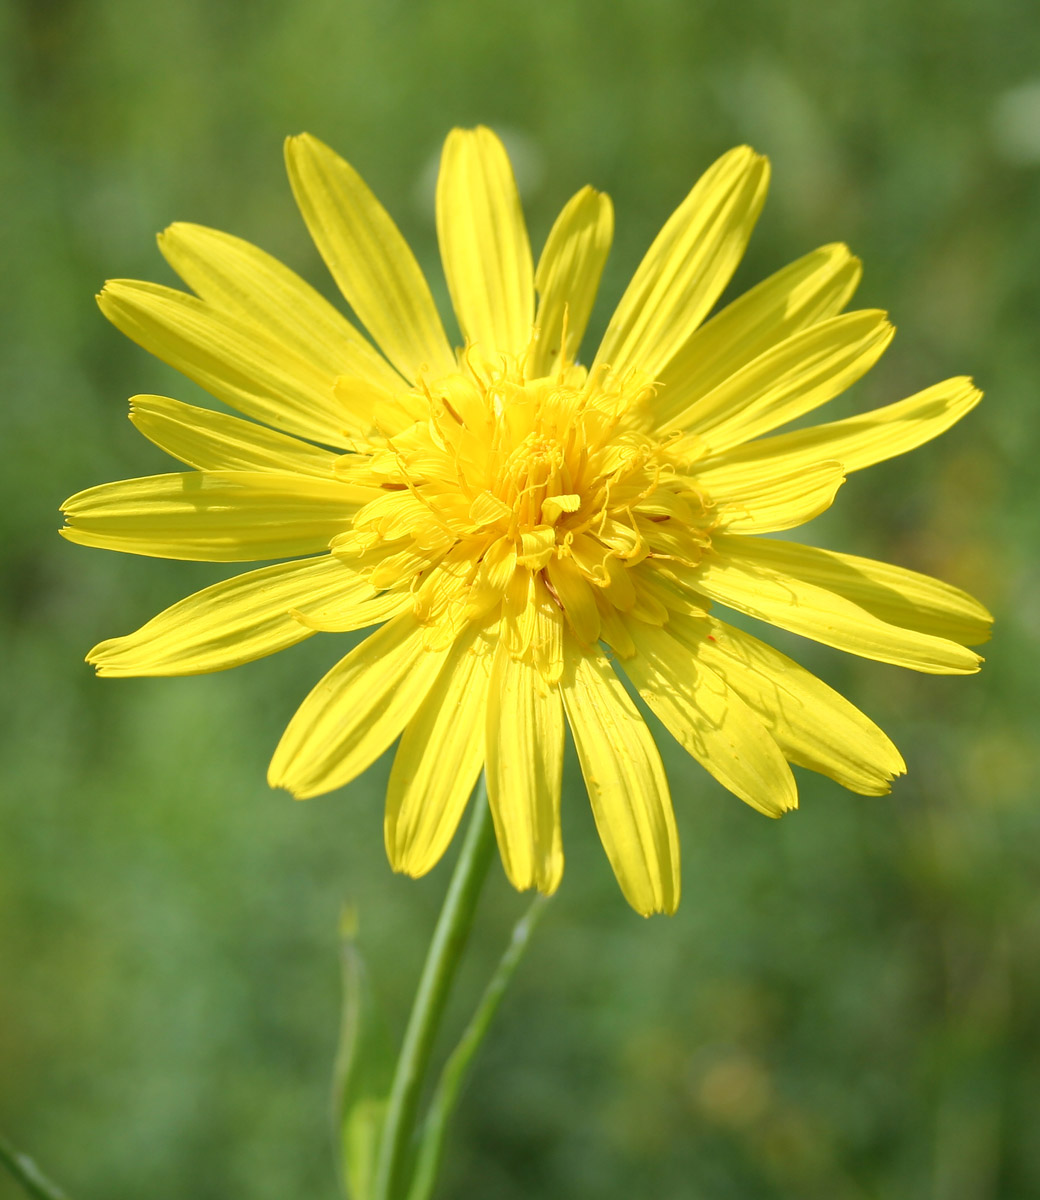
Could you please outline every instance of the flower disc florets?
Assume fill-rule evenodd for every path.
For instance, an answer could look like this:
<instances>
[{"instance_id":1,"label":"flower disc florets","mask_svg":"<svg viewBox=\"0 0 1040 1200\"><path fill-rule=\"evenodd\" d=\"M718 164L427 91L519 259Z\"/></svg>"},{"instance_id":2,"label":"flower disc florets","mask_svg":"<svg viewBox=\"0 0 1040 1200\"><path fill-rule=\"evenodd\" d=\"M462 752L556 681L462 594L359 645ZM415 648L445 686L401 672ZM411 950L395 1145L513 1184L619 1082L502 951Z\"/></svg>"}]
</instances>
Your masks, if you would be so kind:
<instances>
[{"instance_id":1,"label":"flower disc florets","mask_svg":"<svg viewBox=\"0 0 1040 1200\"><path fill-rule=\"evenodd\" d=\"M412 587L416 615L428 626L430 646L455 637L468 622L504 618L512 650L519 656L531 651L548 682L557 682L563 659L555 652L564 618L581 641L589 646L602 637L624 656L630 646L619 612L662 626L668 609L657 599L648 559L697 564L711 524L706 500L668 460L668 443L639 432L636 416L654 390L636 375L619 382L605 370L590 376L580 365L563 366L551 377L525 379L522 362L508 357L486 360L472 350L461 357L459 373L422 383L400 398L387 418L385 450L341 458L337 473L354 483L376 487L380 493L359 511L350 530L333 548L342 555L387 551L369 575L374 587Z\"/></svg>"}]
</instances>

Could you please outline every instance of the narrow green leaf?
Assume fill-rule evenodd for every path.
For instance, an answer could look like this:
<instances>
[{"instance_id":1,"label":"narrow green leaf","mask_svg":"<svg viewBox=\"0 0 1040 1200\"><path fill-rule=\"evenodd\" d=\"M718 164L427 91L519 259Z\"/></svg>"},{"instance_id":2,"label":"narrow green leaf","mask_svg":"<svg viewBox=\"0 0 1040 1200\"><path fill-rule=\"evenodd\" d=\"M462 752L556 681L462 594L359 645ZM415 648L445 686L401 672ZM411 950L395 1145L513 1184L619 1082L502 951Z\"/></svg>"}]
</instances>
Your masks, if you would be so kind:
<instances>
[{"instance_id":1,"label":"narrow green leaf","mask_svg":"<svg viewBox=\"0 0 1040 1200\"><path fill-rule=\"evenodd\" d=\"M349 1200L367 1200L372 1195L377 1161L378 1146L386 1116L387 1102L386 1098L360 1098L346 1111L341 1128L341 1149L342 1169L346 1192Z\"/></svg>"},{"instance_id":2,"label":"narrow green leaf","mask_svg":"<svg viewBox=\"0 0 1040 1200\"><path fill-rule=\"evenodd\" d=\"M356 909L345 907L340 922L342 991L343 995L339 1042L334 1066L332 1105L335 1142L342 1186L348 1200L369 1200L372 1194L377 1151L384 1121L392 1073L392 1057L388 1035L380 1016L363 958L357 943L358 920Z\"/></svg>"},{"instance_id":3,"label":"narrow green leaf","mask_svg":"<svg viewBox=\"0 0 1040 1200\"><path fill-rule=\"evenodd\" d=\"M3 1163L29 1196L37 1200L68 1200L66 1193L46 1177L32 1159L19 1151L0 1135L0 1163Z\"/></svg>"}]
</instances>

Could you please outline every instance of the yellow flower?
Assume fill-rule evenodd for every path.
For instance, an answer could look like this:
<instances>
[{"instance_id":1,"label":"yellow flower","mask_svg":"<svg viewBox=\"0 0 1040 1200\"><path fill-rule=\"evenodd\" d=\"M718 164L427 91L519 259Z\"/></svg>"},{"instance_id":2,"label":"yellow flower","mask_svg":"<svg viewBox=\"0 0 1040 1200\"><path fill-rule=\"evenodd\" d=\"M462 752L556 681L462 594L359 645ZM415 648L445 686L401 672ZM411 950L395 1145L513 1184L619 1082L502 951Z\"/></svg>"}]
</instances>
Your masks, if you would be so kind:
<instances>
[{"instance_id":1,"label":"yellow flower","mask_svg":"<svg viewBox=\"0 0 1040 1200\"><path fill-rule=\"evenodd\" d=\"M659 750L619 675L620 671L689 753L734 794L772 817L797 806L790 762L821 772L858 793L883 794L906 766L887 736L839 694L776 650L709 614L712 601L849 652L931 673L972 673L981 660L964 646L986 640L990 614L966 593L908 569L762 536L796 527L827 509L847 473L909 450L948 428L980 399L969 379L956 377L865 415L776 435L772 432L836 397L875 364L894 332L881 311L844 312L861 270L844 245L827 245L789 265L705 321L740 259L766 194L768 162L744 146L728 152L705 173L650 246L587 368L576 360L613 233L610 198L584 187L562 209L535 268L509 159L495 135L482 128L448 135L437 188L437 225L444 271L466 347L453 351L419 266L394 223L353 168L308 134L287 142L288 175L305 221L338 286L379 350L301 278L251 244L208 228L176 223L159 238L162 253L195 295L140 281L110 281L98 301L116 327L252 422L154 395L134 397L130 418L143 434L192 470L93 487L67 501L65 536L74 542L145 555L222 562L291 559L220 582L172 606L134 633L98 644L88 657L102 676L173 675L215 671L264 656L321 631L378 627L330 671L300 705L272 758L269 781L305 798L353 780L400 735L387 798L384 837L393 868L420 876L442 856L483 768L504 868L515 887L553 891L563 872L559 814L565 726L571 729L600 836L626 898L639 912L674 911L679 899L679 845Z\"/></svg>"}]
</instances>

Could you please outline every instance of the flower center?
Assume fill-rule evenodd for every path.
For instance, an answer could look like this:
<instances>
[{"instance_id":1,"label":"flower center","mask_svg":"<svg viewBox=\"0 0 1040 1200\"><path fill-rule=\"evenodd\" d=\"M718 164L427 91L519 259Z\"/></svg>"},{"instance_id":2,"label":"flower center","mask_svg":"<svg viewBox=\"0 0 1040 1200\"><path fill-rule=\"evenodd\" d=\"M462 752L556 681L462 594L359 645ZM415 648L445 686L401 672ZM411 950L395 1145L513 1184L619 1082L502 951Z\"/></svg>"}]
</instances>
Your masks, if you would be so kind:
<instances>
[{"instance_id":1,"label":"flower center","mask_svg":"<svg viewBox=\"0 0 1040 1200\"><path fill-rule=\"evenodd\" d=\"M526 380L519 363L506 359L475 366L465 354L459 373L419 386L400 398L399 421L391 414L385 449L343 459L341 474L378 488L380 494L356 514L352 531L336 541L337 553L374 554L371 579L377 587L412 585L418 615L429 623L476 619L502 605L505 616L527 605L556 608L586 641L615 613L660 614L645 585L653 560L695 563L703 551L710 522L703 499L687 478L677 475L663 444L640 430L633 414L649 389L639 382L589 378L583 367L566 367L557 377Z\"/></svg>"},{"instance_id":2,"label":"flower center","mask_svg":"<svg viewBox=\"0 0 1040 1200\"><path fill-rule=\"evenodd\" d=\"M501 500L512 508L517 529L529 528L543 523L551 525L559 513L559 507L544 502L572 492L570 486L564 481L570 477L564 449L560 441L533 431L511 453L504 464L501 478L493 490Z\"/></svg>"}]
</instances>

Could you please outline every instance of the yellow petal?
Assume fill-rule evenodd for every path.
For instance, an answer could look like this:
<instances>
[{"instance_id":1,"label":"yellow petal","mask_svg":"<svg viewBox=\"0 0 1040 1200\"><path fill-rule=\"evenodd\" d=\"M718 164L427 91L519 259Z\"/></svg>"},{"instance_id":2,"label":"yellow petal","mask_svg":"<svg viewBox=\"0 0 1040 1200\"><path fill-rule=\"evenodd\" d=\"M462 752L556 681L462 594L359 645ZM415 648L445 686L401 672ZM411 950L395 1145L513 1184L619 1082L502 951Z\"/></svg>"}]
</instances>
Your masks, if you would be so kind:
<instances>
[{"instance_id":1,"label":"yellow petal","mask_svg":"<svg viewBox=\"0 0 1040 1200\"><path fill-rule=\"evenodd\" d=\"M96 486L76 494L62 506L68 525L60 532L72 542L153 557L226 562L293 557L325 550L333 536L348 527L354 513L371 492L331 479L266 472L188 472L146 477Z\"/></svg>"},{"instance_id":2,"label":"yellow petal","mask_svg":"<svg viewBox=\"0 0 1040 1200\"><path fill-rule=\"evenodd\" d=\"M131 399L130 420L145 437L180 461L199 470L265 470L313 475L331 479L337 455L296 438L270 430L258 424L156 395L138 395Z\"/></svg>"},{"instance_id":3,"label":"yellow petal","mask_svg":"<svg viewBox=\"0 0 1040 1200\"><path fill-rule=\"evenodd\" d=\"M438 236L446 278L459 325L468 342L478 343L486 355L521 353L530 343L534 313L533 267L527 231L512 169L502 143L488 128L480 127L472 130L454 129L448 136L443 149L436 198Z\"/></svg>"},{"instance_id":4,"label":"yellow petal","mask_svg":"<svg viewBox=\"0 0 1040 1200\"><path fill-rule=\"evenodd\" d=\"M608 582L602 590L602 595L612 607L623 612L630 612L636 604L636 594L631 570L616 557L607 557L603 559L602 566Z\"/></svg>"},{"instance_id":5,"label":"yellow petal","mask_svg":"<svg viewBox=\"0 0 1040 1200\"><path fill-rule=\"evenodd\" d=\"M438 863L454 834L484 762L484 717L488 686L488 655L473 652L473 636L459 641L448 657L427 696L405 728L394 761L388 787L384 828L387 853L393 869L418 878Z\"/></svg>"},{"instance_id":6,"label":"yellow petal","mask_svg":"<svg viewBox=\"0 0 1040 1200\"><path fill-rule=\"evenodd\" d=\"M770 540L721 536L714 537L712 551L689 577L698 590L712 599L790 631L857 655L929 673L954 674L977 672L981 660L975 654L952 641L888 623L839 594L796 577L770 560Z\"/></svg>"},{"instance_id":7,"label":"yellow petal","mask_svg":"<svg viewBox=\"0 0 1040 1200\"><path fill-rule=\"evenodd\" d=\"M374 444L383 445L386 436L399 432L408 426L414 418L409 415L404 405L407 393L393 392L363 379L347 375L340 375L333 382L333 394L347 416L348 428L366 428L374 431L367 439Z\"/></svg>"},{"instance_id":8,"label":"yellow petal","mask_svg":"<svg viewBox=\"0 0 1040 1200\"><path fill-rule=\"evenodd\" d=\"M684 413L679 426L695 434L704 444L707 453L717 453L776 428L825 403L847 389L872 367L890 343L894 330L881 311L865 310L833 317L787 339L720 384Z\"/></svg>"},{"instance_id":9,"label":"yellow petal","mask_svg":"<svg viewBox=\"0 0 1040 1200\"><path fill-rule=\"evenodd\" d=\"M932 577L884 562L774 539L749 539L727 544L732 553L750 556L755 565L789 574L805 582L838 593L883 621L967 645L976 645L988 640L993 618L987 609L966 592Z\"/></svg>"},{"instance_id":10,"label":"yellow petal","mask_svg":"<svg viewBox=\"0 0 1040 1200\"><path fill-rule=\"evenodd\" d=\"M517 558L518 565L537 570L543 569L555 554L556 540L555 529L551 526L539 525L521 533L521 544Z\"/></svg>"},{"instance_id":11,"label":"yellow petal","mask_svg":"<svg viewBox=\"0 0 1040 1200\"><path fill-rule=\"evenodd\" d=\"M425 650L422 629L408 613L386 624L362 642L324 676L306 698L286 728L269 766L268 781L272 787L283 787L301 799L340 788L364 771L393 741L417 711L435 681L447 652Z\"/></svg>"},{"instance_id":12,"label":"yellow petal","mask_svg":"<svg viewBox=\"0 0 1040 1200\"><path fill-rule=\"evenodd\" d=\"M633 580L636 594L636 602L631 611L631 617L652 625L663 625L667 623L669 616L669 609L658 596L653 585L647 586L645 572L635 573Z\"/></svg>"},{"instance_id":13,"label":"yellow petal","mask_svg":"<svg viewBox=\"0 0 1040 1200\"><path fill-rule=\"evenodd\" d=\"M351 414L334 399L332 379L254 324L188 294L156 284L129 280L108 281L97 300L103 313L119 330L152 354L178 370L230 407L275 427L334 446L349 446L357 436L368 433L352 426Z\"/></svg>"},{"instance_id":14,"label":"yellow petal","mask_svg":"<svg viewBox=\"0 0 1040 1200\"><path fill-rule=\"evenodd\" d=\"M618 659L625 660L635 654L635 648L630 635L627 623L621 613L614 605L603 597L603 592L597 588L595 594L601 618L601 630L600 639L611 649Z\"/></svg>"},{"instance_id":15,"label":"yellow petal","mask_svg":"<svg viewBox=\"0 0 1040 1200\"><path fill-rule=\"evenodd\" d=\"M377 563L372 569L370 577L373 586L381 588L395 587L410 582L422 571L426 570L438 561L442 552L431 552L418 549L414 543L407 544L402 548L397 548L402 544L396 543L382 548L393 552ZM334 540L330 547L334 553L341 553Z\"/></svg>"},{"instance_id":16,"label":"yellow petal","mask_svg":"<svg viewBox=\"0 0 1040 1200\"><path fill-rule=\"evenodd\" d=\"M564 668L564 620L558 604L551 596L541 575L533 576L532 601L535 612L535 630L532 642L532 653L534 664L547 685L559 684Z\"/></svg>"},{"instance_id":17,"label":"yellow petal","mask_svg":"<svg viewBox=\"0 0 1040 1200\"><path fill-rule=\"evenodd\" d=\"M553 525L565 513L575 512L580 509L582 496L575 493L566 493L548 497L542 502L542 519Z\"/></svg>"},{"instance_id":18,"label":"yellow petal","mask_svg":"<svg viewBox=\"0 0 1040 1200\"><path fill-rule=\"evenodd\" d=\"M373 497L358 514L355 524L357 530L369 529L378 532L380 537L388 541L413 535L417 527L421 528L430 514L429 505L410 491L390 491L374 490L370 493Z\"/></svg>"},{"instance_id":19,"label":"yellow petal","mask_svg":"<svg viewBox=\"0 0 1040 1200\"><path fill-rule=\"evenodd\" d=\"M455 360L423 273L398 228L355 170L323 143L307 133L286 141L286 161L290 182L299 207L313 239L336 282L356 314L389 359L409 381L415 381L424 368L436 376L456 370Z\"/></svg>"},{"instance_id":20,"label":"yellow petal","mask_svg":"<svg viewBox=\"0 0 1040 1200\"><path fill-rule=\"evenodd\" d=\"M700 618L707 616L710 605L708 599L680 583L670 572L667 563L663 564L650 560L647 570L640 572L640 586L644 589L669 612Z\"/></svg>"},{"instance_id":21,"label":"yellow petal","mask_svg":"<svg viewBox=\"0 0 1040 1200\"><path fill-rule=\"evenodd\" d=\"M678 741L726 788L762 813L775 818L798 806L796 785L782 752L754 711L698 655L694 655L667 630L632 620L628 625L637 652L624 662L624 670L647 704ZM677 623L695 625L695 621L676 619Z\"/></svg>"},{"instance_id":22,"label":"yellow petal","mask_svg":"<svg viewBox=\"0 0 1040 1200\"><path fill-rule=\"evenodd\" d=\"M768 161L745 146L727 152L709 168L662 229L642 261L611 319L593 367L608 365L620 376L635 368L654 379L672 359L708 313L732 275L742 255L765 198L769 174Z\"/></svg>"},{"instance_id":23,"label":"yellow petal","mask_svg":"<svg viewBox=\"0 0 1040 1200\"><path fill-rule=\"evenodd\" d=\"M562 360L569 363L575 359L598 291L601 275L613 238L613 206L607 195L586 186L565 205L551 230L538 264L535 279L539 300L535 322L538 332L538 339L528 365L528 375L532 378L550 374ZM566 328L566 345L562 344Z\"/></svg>"},{"instance_id":24,"label":"yellow petal","mask_svg":"<svg viewBox=\"0 0 1040 1200\"><path fill-rule=\"evenodd\" d=\"M785 267L732 302L694 333L659 375L660 387L654 409L658 427L683 427L682 414L715 387L769 349L806 328L839 313L852 296L861 274L861 264L842 244L826 245Z\"/></svg>"},{"instance_id":25,"label":"yellow petal","mask_svg":"<svg viewBox=\"0 0 1040 1200\"><path fill-rule=\"evenodd\" d=\"M472 619L482 616L500 603L513 577L516 566L516 549L512 538L502 537L495 541L486 551L481 561L479 570L470 589L468 615Z\"/></svg>"},{"instance_id":26,"label":"yellow petal","mask_svg":"<svg viewBox=\"0 0 1040 1200\"><path fill-rule=\"evenodd\" d=\"M475 526L479 527L511 519L513 511L512 507L486 489L478 494L471 503L469 510L469 516Z\"/></svg>"},{"instance_id":27,"label":"yellow petal","mask_svg":"<svg viewBox=\"0 0 1040 1200\"><path fill-rule=\"evenodd\" d=\"M665 560L673 559L678 562L694 565L699 561L708 542L707 534L695 527L684 527L677 521L661 522L646 518L641 513L636 516L636 528L653 554Z\"/></svg>"},{"instance_id":28,"label":"yellow petal","mask_svg":"<svg viewBox=\"0 0 1040 1200\"><path fill-rule=\"evenodd\" d=\"M813 519L829 507L845 478L843 467L837 462L823 462L805 466L796 471L779 471L769 477L763 472L750 472L738 467L696 472L696 483L706 491L716 506L715 512L721 528L733 533L763 533L789 529Z\"/></svg>"},{"instance_id":29,"label":"yellow petal","mask_svg":"<svg viewBox=\"0 0 1040 1200\"><path fill-rule=\"evenodd\" d=\"M538 629L538 617L534 572L518 567L513 573L503 596L502 617L500 636L510 653L519 657L528 653Z\"/></svg>"},{"instance_id":30,"label":"yellow petal","mask_svg":"<svg viewBox=\"0 0 1040 1200\"><path fill-rule=\"evenodd\" d=\"M131 634L105 641L94 647L86 658L101 676L137 676L188 675L222 670L261 658L305 639L313 632L292 615L293 611L360 588L371 591L360 577L337 560L327 555L317 558L274 565L234 577L193 594L171 606Z\"/></svg>"},{"instance_id":31,"label":"yellow petal","mask_svg":"<svg viewBox=\"0 0 1040 1200\"><path fill-rule=\"evenodd\" d=\"M725 451L704 464L705 471L712 474L741 467L748 473L772 474L781 470L801 470L823 459L833 459L841 462L846 472L852 472L907 452L941 434L974 408L983 395L967 377L956 377L932 386L901 401L854 417L762 439Z\"/></svg>"},{"instance_id":32,"label":"yellow petal","mask_svg":"<svg viewBox=\"0 0 1040 1200\"><path fill-rule=\"evenodd\" d=\"M346 590L329 598L327 603L317 606L299 607L293 614L294 618L309 630L324 632L350 632L385 622L413 608L413 597L407 591L393 591L375 592L370 579L362 577L354 591Z\"/></svg>"},{"instance_id":33,"label":"yellow petal","mask_svg":"<svg viewBox=\"0 0 1040 1200\"><path fill-rule=\"evenodd\" d=\"M350 374L382 388L397 390L407 386L404 381L341 313L300 277L269 254L239 238L201 225L174 223L159 236L159 248L172 267L200 298L259 325L268 333L330 377Z\"/></svg>"},{"instance_id":34,"label":"yellow petal","mask_svg":"<svg viewBox=\"0 0 1040 1200\"><path fill-rule=\"evenodd\" d=\"M560 824L560 802L565 731L562 703L557 687L547 687L533 662L511 657L503 640L496 651L488 695L485 737L488 794L504 869L512 884L521 891L533 887L548 895L555 891L561 879L564 865Z\"/></svg>"},{"instance_id":35,"label":"yellow petal","mask_svg":"<svg viewBox=\"0 0 1040 1200\"><path fill-rule=\"evenodd\" d=\"M547 567L549 580L562 605L567 620L580 642L587 646L593 645L599 638L601 623L593 589L572 557L551 558Z\"/></svg>"},{"instance_id":36,"label":"yellow petal","mask_svg":"<svg viewBox=\"0 0 1040 1200\"><path fill-rule=\"evenodd\" d=\"M788 760L828 776L850 790L867 795L887 794L892 777L906 773L902 757L885 733L841 695L779 651L733 627L711 618L699 621L676 619L668 627L673 636L738 694L764 724Z\"/></svg>"},{"instance_id":37,"label":"yellow petal","mask_svg":"<svg viewBox=\"0 0 1040 1200\"><path fill-rule=\"evenodd\" d=\"M676 911L680 896L680 868L678 836L664 769L652 735L604 655L597 649L589 652L567 637L567 660L562 689L566 712L600 837L626 900L641 914Z\"/></svg>"}]
</instances>

